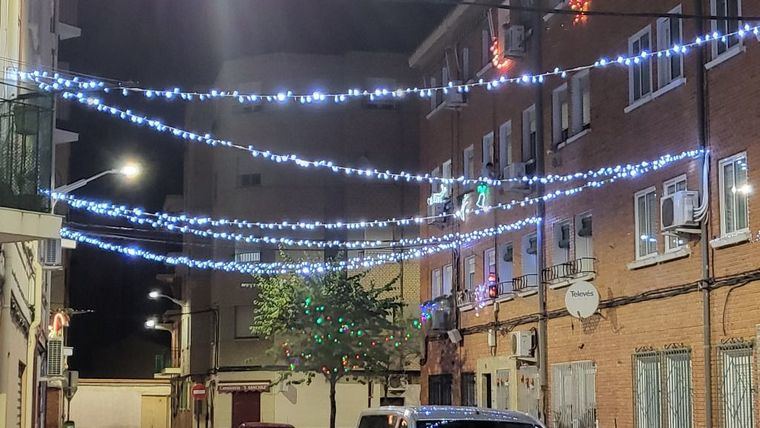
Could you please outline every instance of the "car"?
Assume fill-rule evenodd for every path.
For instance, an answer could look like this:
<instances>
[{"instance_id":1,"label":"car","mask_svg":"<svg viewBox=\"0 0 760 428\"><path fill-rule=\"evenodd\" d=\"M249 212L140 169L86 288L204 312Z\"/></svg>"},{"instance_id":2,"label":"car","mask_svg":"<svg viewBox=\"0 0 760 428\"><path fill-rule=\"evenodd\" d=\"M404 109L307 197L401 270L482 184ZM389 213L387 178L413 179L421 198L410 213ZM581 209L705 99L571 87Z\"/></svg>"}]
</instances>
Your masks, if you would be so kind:
<instances>
[{"instance_id":1,"label":"car","mask_svg":"<svg viewBox=\"0 0 760 428\"><path fill-rule=\"evenodd\" d=\"M443 406L389 406L363 411L360 416L358 428L545 428L545 425L535 418L527 414L518 411L489 409L473 407Z\"/></svg>"}]
</instances>

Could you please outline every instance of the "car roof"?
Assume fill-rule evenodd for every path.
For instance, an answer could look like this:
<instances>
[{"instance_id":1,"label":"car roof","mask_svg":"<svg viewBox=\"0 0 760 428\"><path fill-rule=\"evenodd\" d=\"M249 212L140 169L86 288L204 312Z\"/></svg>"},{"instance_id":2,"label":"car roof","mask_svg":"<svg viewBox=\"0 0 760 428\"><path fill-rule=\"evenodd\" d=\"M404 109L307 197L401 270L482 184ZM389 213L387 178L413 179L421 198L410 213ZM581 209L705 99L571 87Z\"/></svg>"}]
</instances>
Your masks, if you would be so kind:
<instances>
[{"instance_id":1,"label":"car roof","mask_svg":"<svg viewBox=\"0 0 760 428\"><path fill-rule=\"evenodd\" d=\"M483 408L459 406L386 406L375 409L366 410L362 412L362 416L369 415L381 415L394 414L416 420L438 420L442 419L465 420L481 420L511 422L541 425L539 421L527 414L521 412L509 410L498 410Z\"/></svg>"}]
</instances>

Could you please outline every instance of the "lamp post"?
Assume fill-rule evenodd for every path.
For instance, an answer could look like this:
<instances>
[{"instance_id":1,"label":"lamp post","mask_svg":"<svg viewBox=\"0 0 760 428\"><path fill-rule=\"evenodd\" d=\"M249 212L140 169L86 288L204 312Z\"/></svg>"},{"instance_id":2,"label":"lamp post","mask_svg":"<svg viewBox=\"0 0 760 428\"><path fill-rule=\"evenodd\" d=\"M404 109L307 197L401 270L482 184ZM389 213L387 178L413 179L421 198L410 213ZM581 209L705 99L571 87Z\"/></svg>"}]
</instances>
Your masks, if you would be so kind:
<instances>
[{"instance_id":1,"label":"lamp post","mask_svg":"<svg viewBox=\"0 0 760 428\"><path fill-rule=\"evenodd\" d=\"M185 306L185 302L184 302L180 300L164 294L157 290L152 290L154 291L149 292L148 297L151 299L156 300L160 298L164 298L181 307L184 312Z\"/></svg>"},{"instance_id":2,"label":"lamp post","mask_svg":"<svg viewBox=\"0 0 760 428\"><path fill-rule=\"evenodd\" d=\"M54 189L54 192L60 194L67 194L84 186L97 179L110 174L121 174L128 178L133 178L141 174L141 170L140 166L134 163L127 163L121 167L107 170L94 175L88 178L78 180L72 183L60 186Z\"/></svg>"}]
</instances>

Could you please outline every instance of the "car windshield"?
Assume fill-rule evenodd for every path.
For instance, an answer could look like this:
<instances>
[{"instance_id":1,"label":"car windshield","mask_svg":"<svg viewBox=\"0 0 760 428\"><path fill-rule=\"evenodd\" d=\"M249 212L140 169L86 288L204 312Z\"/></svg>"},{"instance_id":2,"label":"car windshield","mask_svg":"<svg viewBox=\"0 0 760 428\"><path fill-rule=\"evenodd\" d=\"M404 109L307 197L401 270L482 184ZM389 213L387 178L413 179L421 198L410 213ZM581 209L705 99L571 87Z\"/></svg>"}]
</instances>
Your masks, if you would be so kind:
<instances>
[{"instance_id":1,"label":"car windshield","mask_svg":"<svg viewBox=\"0 0 760 428\"><path fill-rule=\"evenodd\" d=\"M499 421L488 421L480 420L476 421L460 420L423 420L421 421L417 421L417 428L469 428L533 428L538 427L538 425L522 423Z\"/></svg>"}]
</instances>

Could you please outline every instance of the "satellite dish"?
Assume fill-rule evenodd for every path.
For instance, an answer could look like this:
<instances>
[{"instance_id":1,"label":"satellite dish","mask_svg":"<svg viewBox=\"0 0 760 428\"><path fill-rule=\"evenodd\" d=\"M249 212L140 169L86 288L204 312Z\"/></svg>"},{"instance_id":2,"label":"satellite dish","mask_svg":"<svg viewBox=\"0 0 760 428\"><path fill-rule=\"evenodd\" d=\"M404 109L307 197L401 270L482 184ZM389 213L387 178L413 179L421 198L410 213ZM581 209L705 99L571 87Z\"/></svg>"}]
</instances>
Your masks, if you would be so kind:
<instances>
[{"instance_id":1,"label":"satellite dish","mask_svg":"<svg viewBox=\"0 0 760 428\"><path fill-rule=\"evenodd\" d=\"M582 319L592 316L597 310L599 306L599 294L594 285L586 281L578 281L571 285L566 292L565 299L566 308L571 316Z\"/></svg>"}]
</instances>

